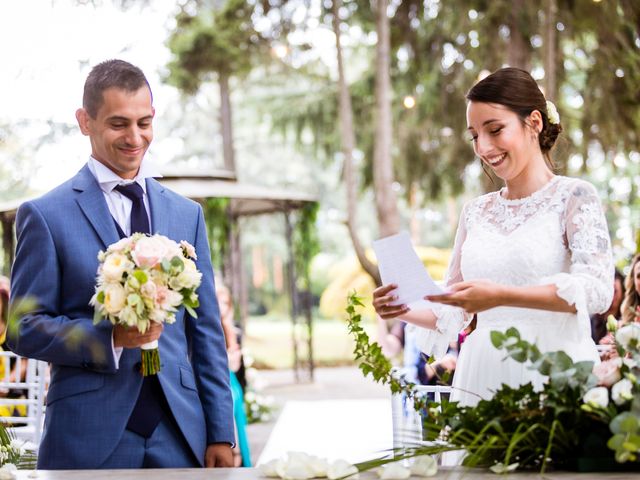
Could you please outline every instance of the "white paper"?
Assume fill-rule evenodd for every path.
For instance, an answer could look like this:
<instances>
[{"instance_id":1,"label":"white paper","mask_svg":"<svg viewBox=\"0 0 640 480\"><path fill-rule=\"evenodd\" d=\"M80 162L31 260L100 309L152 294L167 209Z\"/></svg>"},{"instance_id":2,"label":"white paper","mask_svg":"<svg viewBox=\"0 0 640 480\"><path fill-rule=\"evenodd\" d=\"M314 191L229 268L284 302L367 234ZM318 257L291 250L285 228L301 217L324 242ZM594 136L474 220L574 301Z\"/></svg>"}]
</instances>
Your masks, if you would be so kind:
<instances>
[{"instance_id":1,"label":"white paper","mask_svg":"<svg viewBox=\"0 0 640 480\"><path fill-rule=\"evenodd\" d=\"M445 293L433 280L419 258L412 245L408 232L404 231L397 234L374 241L373 248L378 260L378 265L383 285L394 283L399 286L393 293L399 297L393 304L398 305L405 304L414 307L418 306L425 308L431 303L422 299L427 295L435 295Z\"/></svg>"}]
</instances>

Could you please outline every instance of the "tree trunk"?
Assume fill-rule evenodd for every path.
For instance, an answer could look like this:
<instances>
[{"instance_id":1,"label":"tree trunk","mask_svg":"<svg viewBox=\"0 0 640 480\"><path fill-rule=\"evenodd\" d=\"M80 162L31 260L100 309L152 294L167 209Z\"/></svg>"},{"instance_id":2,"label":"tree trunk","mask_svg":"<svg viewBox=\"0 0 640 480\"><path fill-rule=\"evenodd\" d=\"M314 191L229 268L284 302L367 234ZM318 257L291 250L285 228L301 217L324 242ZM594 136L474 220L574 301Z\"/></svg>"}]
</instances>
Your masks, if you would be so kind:
<instances>
[{"instance_id":1,"label":"tree trunk","mask_svg":"<svg viewBox=\"0 0 640 480\"><path fill-rule=\"evenodd\" d=\"M394 178L391 152L392 142L391 88L390 73L390 23L387 14L388 0L378 0L376 28L377 34L375 96L376 105L375 126L375 136L373 166L373 175L374 191L379 227L379 232L382 237L397 233L400 227L400 217L397 205L397 199L393 188Z\"/></svg>"},{"instance_id":2,"label":"tree trunk","mask_svg":"<svg viewBox=\"0 0 640 480\"><path fill-rule=\"evenodd\" d=\"M546 98L555 103L558 98L557 58L558 46L557 29L556 25L557 21L558 9L557 0L546 0L545 4L544 43L544 61L545 79L544 86ZM568 162L564 154L561 162L556 163L557 173L561 175L567 175L568 171Z\"/></svg>"},{"instance_id":3,"label":"tree trunk","mask_svg":"<svg viewBox=\"0 0 640 480\"><path fill-rule=\"evenodd\" d=\"M507 61L510 66L520 68L529 71L531 64L531 46L526 34L521 30L524 25L526 12L525 11L525 0L513 0L509 17L510 40L507 55Z\"/></svg>"},{"instance_id":4,"label":"tree trunk","mask_svg":"<svg viewBox=\"0 0 640 480\"><path fill-rule=\"evenodd\" d=\"M232 123L232 114L230 98L229 77L228 73L219 73L218 78L220 97L220 121L222 137L224 168L236 174L235 158Z\"/></svg>"},{"instance_id":5,"label":"tree trunk","mask_svg":"<svg viewBox=\"0 0 640 480\"><path fill-rule=\"evenodd\" d=\"M347 202L347 226L356 255L362 267L372 278L377 286L381 284L377 266L366 257L365 250L360 241L357 231L357 221L356 217L357 205L357 181L355 177L353 161L353 152L355 145L355 139L351 101L344 69L340 35L340 23L338 12L341 5L341 0L333 0L333 28L336 39L336 47L338 70L339 104L339 114L341 129L341 142L344 160L343 165Z\"/></svg>"},{"instance_id":6,"label":"tree trunk","mask_svg":"<svg viewBox=\"0 0 640 480\"><path fill-rule=\"evenodd\" d=\"M545 94L546 98L554 102L557 100L557 28L556 28L558 9L557 0L546 0L545 11L544 65L545 75Z\"/></svg>"}]
</instances>

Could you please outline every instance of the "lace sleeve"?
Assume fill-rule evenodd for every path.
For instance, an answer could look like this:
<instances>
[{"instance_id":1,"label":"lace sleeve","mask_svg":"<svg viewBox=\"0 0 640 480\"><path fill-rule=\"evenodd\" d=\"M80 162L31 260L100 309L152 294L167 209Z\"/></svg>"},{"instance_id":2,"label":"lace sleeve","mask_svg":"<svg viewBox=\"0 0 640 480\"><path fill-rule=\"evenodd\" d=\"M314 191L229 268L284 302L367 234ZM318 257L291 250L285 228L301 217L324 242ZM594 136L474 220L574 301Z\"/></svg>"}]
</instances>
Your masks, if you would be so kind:
<instances>
[{"instance_id":1,"label":"lace sleeve","mask_svg":"<svg viewBox=\"0 0 640 480\"><path fill-rule=\"evenodd\" d=\"M573 188L567 201L564 218L566 242L571 254L571 265L568 273L560 273L547 278L545 283L554 283L558 289L557 295L571 305L575 305L582 335L590 335L589 315L606 311L609 307L613 297L614 269L608 228L596 190L591 184L579 180Z\"/></svg>"},{"instance_id":2,"label":"lace sleeve","mask_svg":"<svg viewBox=\"0 0 640 480\"><path fill-rule=\"evenodd\" d=\"M450 343L457 341L458 334L471 320L470 316L461 308L438 304L429 304L428 308L432 310L437 318L435 330L428 329L409 324L407 326L414 336L416 346L423 352L436 358L442 358L446 353ZM467 207L466 204L460 216L451 258L444 284L448 286L463 281L461 269L461 252L466 236L466 227Z\"/></svg>"}]
</instances>

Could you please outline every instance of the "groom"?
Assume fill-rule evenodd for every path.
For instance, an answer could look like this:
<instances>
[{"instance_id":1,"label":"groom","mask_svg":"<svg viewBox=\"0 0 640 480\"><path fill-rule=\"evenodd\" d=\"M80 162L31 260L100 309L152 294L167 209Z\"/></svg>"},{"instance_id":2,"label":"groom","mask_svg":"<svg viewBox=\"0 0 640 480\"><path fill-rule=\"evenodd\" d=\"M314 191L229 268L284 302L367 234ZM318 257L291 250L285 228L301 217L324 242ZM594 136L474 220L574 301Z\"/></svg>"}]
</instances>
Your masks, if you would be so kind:
<instances>
[{"instance_id":1,"label":"groom","mask_svg":"<svg viewBox=\"0 0 640 480\"><path fill-rule=\"evenodd\" d=\"M150 86L140 69L124 61L110 60L93 67L84 86L83 107L75 113L82 133L90 138L91 155L87 163L74 177L38 199L23 204L17 212L17 251L12 273L12 299L31 297L38 303L36 309L18 319L9 330L7 342L15 353L52 363L44 430L38 458L38 469L229 467L233 465L231 446L234 442L232 403L224 338L220 320L203 214L199 205L174 193L150 177L157 176L143 158L153 138L152 123L154 115ZM198 268L203 275L199 292L200 306L195 320L181 309L172 325L155 324L146 334L104 321L94 326L89 301L94 292L99 251L133 232L160 233L176 241L185 240L196 246ZM143 380L140 371L140 345L158 338L162 371Z\"/></svg>"}]
</instances>

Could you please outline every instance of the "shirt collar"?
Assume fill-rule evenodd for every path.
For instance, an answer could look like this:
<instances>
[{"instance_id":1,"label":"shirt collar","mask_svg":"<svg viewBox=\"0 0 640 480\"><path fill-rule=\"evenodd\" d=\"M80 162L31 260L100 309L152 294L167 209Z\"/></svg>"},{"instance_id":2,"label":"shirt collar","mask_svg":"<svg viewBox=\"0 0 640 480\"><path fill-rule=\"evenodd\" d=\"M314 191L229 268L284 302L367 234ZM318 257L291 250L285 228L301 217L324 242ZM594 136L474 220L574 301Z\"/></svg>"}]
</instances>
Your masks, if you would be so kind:
<instances>
[{"instance_id":1,"label":"shirt collar","mask_svg":"<svg viewBox=\"0 0 640 480\"><path fill-rule=\"evenodd\" d=\"M143 159L137 175L133 180L125 180L103 164L90 155L88 162L88 166L91 172L99 184L104 193L110 193L117 185L125 185L136 182L140 185L146 195L146 178L162 177L157 168L150 161Z\"/></svg>"}]
</instances>

